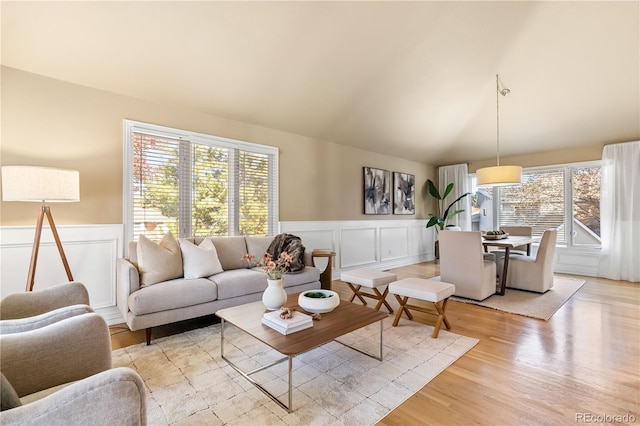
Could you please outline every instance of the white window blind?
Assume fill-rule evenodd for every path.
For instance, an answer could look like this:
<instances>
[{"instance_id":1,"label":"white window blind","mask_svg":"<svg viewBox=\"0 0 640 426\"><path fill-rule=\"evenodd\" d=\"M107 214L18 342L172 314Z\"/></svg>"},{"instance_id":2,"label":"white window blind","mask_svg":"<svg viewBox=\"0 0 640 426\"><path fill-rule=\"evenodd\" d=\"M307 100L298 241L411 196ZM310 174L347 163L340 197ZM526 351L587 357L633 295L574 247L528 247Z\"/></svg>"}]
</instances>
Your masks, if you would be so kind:
<instances>
[{"instance_id":1,"label":"white window blind","mask_svg":"<svg viewBox=\"0 0 640 426\"><path fill-rule=\"evenodd\" d=\"M522 180L522 185L518 186L500 188L498 211L498 222L499 226L516 224L533 226L533 236L541 237L545 229L558 228L558 243L565 243L565 175L564 170L554 170L545 170L523 171Z\"/></svg>"},{"instance_id":2,"label":"white window blind","mask_svg":"<svg viewBox=\"0 0 640 426\"><path fill-rule=\"evenodd\" d=\"M142 234L155 239L161 238L168 230L178 237L197 235L273 235L277 230L278 211L277 204L277 148L269 147L125 120L125 229L128 239L133 240Z\"/></svg>"}]
</instances>

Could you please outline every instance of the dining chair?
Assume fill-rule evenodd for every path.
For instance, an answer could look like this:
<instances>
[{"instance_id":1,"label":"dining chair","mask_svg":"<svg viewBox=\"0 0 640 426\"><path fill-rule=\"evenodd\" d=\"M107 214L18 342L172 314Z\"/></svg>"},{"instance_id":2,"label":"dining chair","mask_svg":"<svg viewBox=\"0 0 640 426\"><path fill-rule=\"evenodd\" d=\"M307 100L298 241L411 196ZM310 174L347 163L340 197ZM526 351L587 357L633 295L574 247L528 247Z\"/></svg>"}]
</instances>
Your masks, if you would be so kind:
<instances>
[{"instance_id":1,"label":"dining chair","mask_svg":"<svg viewBox=\"0 0 640 426\"><path fill-rule=\"evenodd\" d=\"M518 255L510 256L508 268L506 286L511 288L543 293L553 287L554 274L553 276L555 251L557 236L557 229L549 229L544 231L536 256L526 256ZM498 270L502 270L504 259L499 259Z\"/></svg>"},{"instance_id":2,"label":"dining chair","mask_svg":"<svg viewBox=\"0 0 640 426\"><path fill-rule=\"evenodd\" d=\"M502 226L499 228L510 235L517 236L524 236L531 237L533 229L532 226L512 225ZM510 250L510 254L526 254L527 248L528 246L525 245L516 247Z\"/></svg>"},{"instance_id":3,"label":"dining chair","mask_svg":"<svg viewBox=\"0 0 640 426\"><path fill-rule=\"evenodd\" d=\"M461 297L477 300L482 300L496 293L496 265L494 261L484 259L481 233L469 231L444 231L439 233L440 247L440 273L441 281L455 285L455 295Z\"/></svg>"},{"instance_id":4,"label":"dining chair","mask_svg":"<svg viewBox=\"0 0 640 426\"><path fill-rule=\"evenodd\" d=\"M532 237L532 226L510 225L505 226L501 226L499 229L507 233L511 236L525 236ZM498 264L504 257L506 253L505 250L495 249L490 252L495 256L495 260L497 265L498 271L501 271L500 267ZM527 245L522 245L510 249L510 254L521 255L527 255Z\"/></svg>"}]
</instances>

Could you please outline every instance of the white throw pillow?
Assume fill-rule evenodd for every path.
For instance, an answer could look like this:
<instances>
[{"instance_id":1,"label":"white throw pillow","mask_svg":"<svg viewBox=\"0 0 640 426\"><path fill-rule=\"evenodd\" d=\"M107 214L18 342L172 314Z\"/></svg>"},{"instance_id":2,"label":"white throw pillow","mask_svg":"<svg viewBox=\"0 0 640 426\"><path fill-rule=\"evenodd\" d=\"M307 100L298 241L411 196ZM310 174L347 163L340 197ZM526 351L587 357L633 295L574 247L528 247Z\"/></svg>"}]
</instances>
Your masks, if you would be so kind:
<instances>
[{"instance_id":1,"label":"white throw pillow","mask_svg":"<svg viewBox=\"0 0 640 426\"><path fill-rule=\"evenodd\" d=\"M207 237L197 246L188 240L179 240L183 260L184 278L189 279L208 277L223 271L216 249L211 239Z\"/></svg>"},{"instance_id":2,"label":"white throw pillow","mask_svg":"<svg viewBox=\"0 0 640 426\"><path fill-rule=\"evenodd\" d=\"M141 234L137 246L137 253L138 267L140 274L141 287L158 283L164 281L181 277L183 274L182 259L180 247L178 243L169 231L158 244Z\"/></svg>"}]
</instances>

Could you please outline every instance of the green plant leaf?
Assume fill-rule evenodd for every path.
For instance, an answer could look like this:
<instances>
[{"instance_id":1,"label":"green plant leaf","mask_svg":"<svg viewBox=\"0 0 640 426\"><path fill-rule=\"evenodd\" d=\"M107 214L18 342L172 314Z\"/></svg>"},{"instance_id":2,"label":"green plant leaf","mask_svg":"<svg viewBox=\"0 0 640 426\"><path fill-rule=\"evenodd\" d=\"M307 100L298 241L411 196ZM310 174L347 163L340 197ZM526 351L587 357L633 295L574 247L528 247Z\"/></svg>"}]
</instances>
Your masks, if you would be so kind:
<instances>
[{"instance_id":1,"label":"green plant leaf","mask_svg":"<svg viewBox=\"0 0 640 426\"><path fill-rule=\"evenodd\" d=\"M439 219L440 220L442 219L436 216L432 215L428 222L426 226L426 228L429 228L439 223Z\"/></svg>"},{"instance_id":2,"label":"green plant leaf","mask_svg":"<svg viewBox=\"0 0 640 426\"><path fill-rule=\"evenodd\" d=\"M442 199L445 199L452 190L454 186L454 183L449 183L451 184L448 184L442 197Z\"/></svg>"},{"instance_id":3,"label":"green plant leaf","mask_svg":"<svg viewBox=\"0 0 640 426\"><path fill-rule=\"evenodd\" d=\"M447 219L448 218L449 210L459 201L463 198L472 194L470 192L466 192L468 193L463 194L451 203L447 208L444 213L442 218L444 223Z\"/></svg>"},{"instance_id":4,"label":"green plant leaf","mask_svg":"<svg viewBox=\"0 0 640 426\"><path fill-rule=\"evenodd\" d=\"M439 200L440 200L444 197L441 197L437 188L436 188L434 183L429 178L427 181L429 193L435 198Z\"/></svg>"}]
</instances>

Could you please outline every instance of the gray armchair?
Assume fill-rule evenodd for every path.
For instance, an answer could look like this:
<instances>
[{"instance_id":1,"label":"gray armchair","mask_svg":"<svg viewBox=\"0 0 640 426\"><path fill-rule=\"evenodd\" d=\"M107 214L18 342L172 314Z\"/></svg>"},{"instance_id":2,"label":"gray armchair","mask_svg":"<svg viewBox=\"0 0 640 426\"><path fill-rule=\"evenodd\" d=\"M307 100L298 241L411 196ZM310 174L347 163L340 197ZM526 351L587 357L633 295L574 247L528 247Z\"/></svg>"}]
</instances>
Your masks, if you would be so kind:
<instances>
[{"instance_id":1,"label":"gray armchair","mask_svg":"<svg viewBox=\"0 0 640 426\"><path fill-rule=\"evenodd\" d=\"M89 305L89 296L87 291L83 284L79 282L69 282L38 291L11 294L5 297L0 303L0 320L25 318L40 315L61 308L73 305Z\"/></svg>"},{"instance_id":2,"label":"gray armchair","mask_svg":"<svg viewBox=\"0 0 640 426\"><path fill-rule=\"evenodd\" d=\"M127 368L111 368L111 347L109 331L102 317L92 312L90 306L77 304L72 306L62 307L30 317L0 321L1 392L2 410L0 417L0 424L59 425L89 424L96 425L146 425L146 398L144 384L137 373ZM41 292L32 292L5 298L0 304L2 311L24 312L25 306L34 304L28 303L29 295L35 300L40 300ZM70 288L65 283L58 294L54 291L48 293L47 305L58 306L57 302L50 303L63 293L69 296ZM30 306L31 312L42 312L41 306ZM72 302L78 302L77 298L71 297Z\"/></svg>"}]
</instances>

